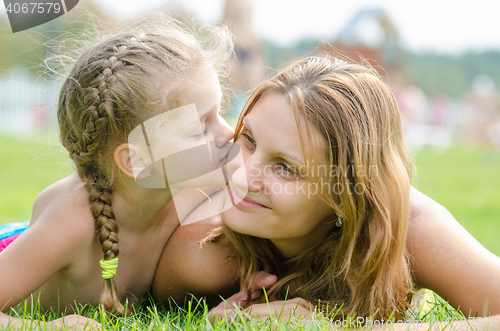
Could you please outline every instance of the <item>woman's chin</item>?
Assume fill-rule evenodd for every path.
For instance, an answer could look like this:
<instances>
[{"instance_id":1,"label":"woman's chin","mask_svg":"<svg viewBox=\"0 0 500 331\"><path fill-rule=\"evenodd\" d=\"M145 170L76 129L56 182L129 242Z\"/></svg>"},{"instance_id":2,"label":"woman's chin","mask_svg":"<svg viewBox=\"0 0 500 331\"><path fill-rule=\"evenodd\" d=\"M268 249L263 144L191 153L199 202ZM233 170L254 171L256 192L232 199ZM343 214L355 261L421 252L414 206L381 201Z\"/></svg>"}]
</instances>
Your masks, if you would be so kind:
<instances>
[{"instance_id":1,"label":"woman's chin","mask_svg":"<svg viewBox=\"0 0 500 331\"><path fill-rule=\"evenodd\" d=\"M226 227L235 232L242 234L255 236L255 231L252 231L251 227L248 226L248 220L241 217L241 211L234 207L232 207L227 210L221 213L221 217L222 221Z\"/></svg>"}]
</instances>

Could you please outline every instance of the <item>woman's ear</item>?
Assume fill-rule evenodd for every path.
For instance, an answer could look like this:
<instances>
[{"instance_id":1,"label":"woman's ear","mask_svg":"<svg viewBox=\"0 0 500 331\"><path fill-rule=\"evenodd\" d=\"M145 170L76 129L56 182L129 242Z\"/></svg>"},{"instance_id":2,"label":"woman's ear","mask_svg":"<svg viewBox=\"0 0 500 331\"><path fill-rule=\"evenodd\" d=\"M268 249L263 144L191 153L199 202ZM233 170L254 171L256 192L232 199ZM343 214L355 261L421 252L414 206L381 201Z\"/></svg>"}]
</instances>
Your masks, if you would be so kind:
<instances>
[{"instance_id":1,"label":"woman's ear","mask_svg":"<svg viewBox=\"0 0 500 331\"><path fill-rule=\"evenodd\" d=\"M150 171L144 171L145 168L147 168L147 164L143 160L136 151L137 147L131 144L123 143L116 148L114 152L114 159L115 163L120 170L127 176L133 179L140 179L140 177L148 176Z\"/></svg>"}]
</instances>

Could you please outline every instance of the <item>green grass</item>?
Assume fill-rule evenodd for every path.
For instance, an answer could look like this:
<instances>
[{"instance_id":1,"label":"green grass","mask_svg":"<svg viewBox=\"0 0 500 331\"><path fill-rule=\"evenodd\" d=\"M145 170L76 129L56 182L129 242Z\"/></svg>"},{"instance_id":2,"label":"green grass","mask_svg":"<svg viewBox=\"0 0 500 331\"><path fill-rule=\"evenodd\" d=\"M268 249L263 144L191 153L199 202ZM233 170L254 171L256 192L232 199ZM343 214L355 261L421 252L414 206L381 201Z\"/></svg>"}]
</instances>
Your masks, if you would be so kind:
<instances>
[{"instance_id":1,"label":"green grass","mask_svg":"<svg viewBox=\"0 0 500 331\"><path fill-rule=\"evenodd\" d=\"M133 312L130 316L119 317L103 312L99 306L84 307L80 305L75 305L71 312L96 320L102 325L102 329L110 331L133 330L161 331L166 330L263 330L328 330L327 325L337 326L339 330L353 330L346 325L342 325L341 320L334 321L335 312L331 317L319 316L315 317L311 320L305 320L299 317L286 318L277 316L260 319L246 318L246 314L239 311L233 319L223 318L215 321L211 321L208 308L203 300L192 299L183 307L168 307L160 305L156 305L149 300L145 300L139 305L133 308ZM457 326L469 323L463 315L449 307L443 300L436 296L435 303L431 304L430 311L423 315L418 316L415 312L410 311L405 323L415 323L432 323L434 327L432 330L437 330L436 325L444 326L448 323ZM22 330L47 330L50 321L70 313L44 312L35 305L33 309L21 304L8 314L20 318L37 320L37 322L27 322ZM351 325L356 325L356 316L344 318L348 321L353 321ZM362 330L372 330L369 326Z\"/></svg>"},{"instance_id":2,"label":"green grass","mask_svg":"<svg viewBox=\"0 0 500 331\"><path fill-rule=\"evenodd\" d=\"M28 135L8 136L0 134L0 224L30 220L33 201L41 191L56 181L70 174L73 168L55 132L44 131Z\"/></svg>"},{"instance_id":3,"label":"green grass","mask_svg":"<svg viewBox=\"0 0 500 331\"><path fill-rule=\"evenodd\" d=\"M420 190L446 207L464 227L488 249L500 256L500 243L496 238L500 230L500 151L491 149L474 149L466 147L456 147L442 154L436 154L431 151L421 151L415 157L417 168L415 186ZM0 135L0 202L0 224L28 220L31 215L31 207L34 199L42 190L54 182L70 174L74 170L54 132L39 132L34 134L19 136L10 136ZM81 307L75 307L74 311L101 322L107 330L181 330L185 329L248 330L265 328L278 330L291 328L292 324L272 319L261 322L238 317L230 321L220 321L213 324L208 319L208 309L203 301L194 300L183 308L174 308L159 306L146 302L139 306L131 316L119 318L104 314L96 307L81 311ZM439 298L437 303L424 321L447 321L464 318ZM42 313L36 306L33 311L20 304L10 315L33 319L51 320L57 318L62 314L55 312ZM308 324L300 323L308 330L320 330L319 323ZM43 324L30 329L45 329Z\"/></svg>"}]
</instances>

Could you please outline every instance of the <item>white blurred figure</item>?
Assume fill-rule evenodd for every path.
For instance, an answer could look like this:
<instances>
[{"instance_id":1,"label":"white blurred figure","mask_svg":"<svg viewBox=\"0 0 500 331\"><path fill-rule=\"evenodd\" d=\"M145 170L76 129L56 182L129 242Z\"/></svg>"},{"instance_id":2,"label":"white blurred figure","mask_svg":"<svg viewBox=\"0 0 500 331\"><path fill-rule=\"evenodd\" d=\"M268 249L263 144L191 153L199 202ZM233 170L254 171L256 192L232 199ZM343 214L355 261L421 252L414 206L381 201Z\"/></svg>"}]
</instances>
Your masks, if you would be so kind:
<instances>
[{"instance_id":1,"label":"white blurred figure","mask_svg":"<svg viewBox=\"0 0 500 331\"><path fill-rule=\"evenodd\" d=\"M401 115L401 119L404 133L407 142L413 151L418 151L426 144L427 140L428 129L425 124L429 105L427 98L420 88L406 81L401 85L393 87L393 91L398 103ZM398 77L405 80L403 77Z\"/></svg>"},{"instance_id":2,"label":"white blurred figure","mask_svg":"<svg viewBox=\"0 0 500 331\"><path fill-rule=\"evenodd\" d=\"M499 123L500 119L499 108L499 100L497 92L497 88L493 80L488 75L480 74L473 79L471 90L466 100L466 107L464 115L462 119L464 138L468 141L472 141L481 144L499 143L500 139Z\"/></svg>"}]
</instances>

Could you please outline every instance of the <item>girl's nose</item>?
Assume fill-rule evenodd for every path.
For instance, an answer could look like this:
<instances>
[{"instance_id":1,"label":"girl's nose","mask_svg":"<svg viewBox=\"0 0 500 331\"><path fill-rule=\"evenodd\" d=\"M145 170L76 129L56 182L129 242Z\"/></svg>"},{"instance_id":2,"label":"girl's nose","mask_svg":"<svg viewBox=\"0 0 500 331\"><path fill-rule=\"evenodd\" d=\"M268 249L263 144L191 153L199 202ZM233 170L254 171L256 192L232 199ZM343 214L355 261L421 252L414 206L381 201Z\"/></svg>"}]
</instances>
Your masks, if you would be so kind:
<instances>
[{"instance_id":1,"label":"girl's nose","mask_svg":"<svg viewBox=\"0 0 500 331\"><path fill-rule=\"evenodd\" d=\"M215 141L216 147L220 148L224 147L225 144L233 139L234 135L234 131L224 119L219 115L219 119L218 124L216 130Z\"/></svg>"}]
</instances>

